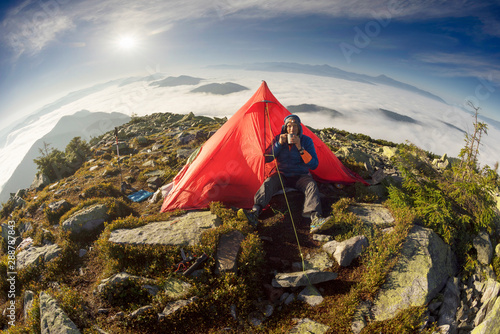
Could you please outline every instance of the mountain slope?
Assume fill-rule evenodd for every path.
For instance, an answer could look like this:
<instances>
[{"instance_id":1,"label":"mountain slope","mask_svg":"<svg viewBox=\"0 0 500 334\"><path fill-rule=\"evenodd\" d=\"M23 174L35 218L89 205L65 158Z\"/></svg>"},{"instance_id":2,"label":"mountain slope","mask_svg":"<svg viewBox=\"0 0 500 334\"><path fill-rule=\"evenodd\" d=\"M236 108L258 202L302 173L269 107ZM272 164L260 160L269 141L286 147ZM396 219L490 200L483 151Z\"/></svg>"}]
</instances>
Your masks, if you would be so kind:
<instances>
[{"instance_id":1,"label":"mountain slope","mask_svg":"<svg viewBox=\"0 0 500 334\"><path fill-rule=\"evenodd\" d=\"M0 193L0 203L7 201L11 192L15 192L19 189L29 187L37 171L36 165L32 160L40 156L39 148L43 148L43 142L50 143L51 147L63 151L71 139L78 136L87 141L104 133L111 130L116 126L122 125L130 120L129 116L118 113L109 113L101 112L93 113L83 110L69 116L62 117L53 129L47 134L35 142L4 186Z\"/></svg>"}]
</instances>

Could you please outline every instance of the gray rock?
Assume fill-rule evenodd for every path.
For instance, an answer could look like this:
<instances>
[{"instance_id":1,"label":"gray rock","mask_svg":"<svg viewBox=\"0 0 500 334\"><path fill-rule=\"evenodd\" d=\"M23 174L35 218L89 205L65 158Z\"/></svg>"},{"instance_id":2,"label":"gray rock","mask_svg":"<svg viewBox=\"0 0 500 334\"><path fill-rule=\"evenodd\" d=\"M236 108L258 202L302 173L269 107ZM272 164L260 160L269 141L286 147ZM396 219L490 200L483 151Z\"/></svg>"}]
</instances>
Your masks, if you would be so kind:
<instances>
[{"instance_id":1,"label":"gray rock","mask_svg":"<svg viewBox=\"0 0 500 334\"><path fill-rule=\"evenodd\" d=\"M457 324L455 320L457 311L460 305L460 291L458 285L460 280L457 278L450 277L446 285L444 292L444 300L439 312L439 316L437 326L450 325L450 332L456 332Z\"/></svg>"},{"instance_id":2,"label":"gray rock","mask_svg":"<svg viewBox=\"0 0 500 334\"><path fill-rule=\"evenodd\" d=\"M349 266L354 259L360 256L364 249L368 248L368 239L364 236L357 236L343 242L337 243L334 251L333 256L339 265L344 266Z\"/></svg>"},{"instance_id":3,"label":"gray rock","mask_svg":"<svg viewBox=\"0 0 500 334\"><path fill-rule=\"evenodd\" d=\"M154 167L156 166L156 162L155 164L154 160L149 160L145 162L141 165L144 167Z\"/></svg>"},{"instance_id":4,"label":"gray rock","mask_svg":"<svg viewBox=\"0 0 500 334\"><path fill-rule=\"evenodd\" d=\"M471 334L500 334L500 297L497 297L490 311L484 320L472 330Z\"/></svg>"},{"instance_id":5,"label":"gray rock","mask_svg":"<svg viewBox=\"0 0 500 334\"><path fill-rule=\"evenodd\" d=\"M155 170L153 171L144 173L144 176L148 178L155 177L159 177L159 178L163 177L166 173L165 171L161 170Z\"/></svg>"},{"instance_id":6,"label":"gray rock","mask_svg":"<svg viewBox=\"0 0 500 334\"><path fill-rule=\"evenodd\" d=\"M55 333L60 334L79 334L80 332L76 326L61 308L57 304L55 300L48 294L42 291L40 294L40 308L41 330L41 334L51 334Z\"/></svg>"},{"instance_id":7,"label":"gray rock","mask_svg":"<svg viewBox=\"0 0 500 334\"><path fill-rule=\"evenodd\" d=\"M122 244L131 244L138 245L151 244L174 245L195 245L199 243L201 233L205 230L217 227L222 224L221 220L215 215L208 211L203 211L199 212L190 212L182 216L175 217L168 221L150 223L144 226L132 229L120 229L111 232L109 240L111 242Z\"/></svg>"},{"instance_id":8,"label":"gray rock","mask_svg":"<svg viewBox=\"0 0 500 334\"><path fill-rule=\"evenodd\" d=\"M362 301L358 306L354 315L353 320L351 327L351 329L355 334L359 334L364 327L366 327L370 317L370 303L365 301Z\"/></svg>"},{"instance_id":9,"label":"gray rock","mask_svg":"<svg viewBox=\"0 0 500 334\"><path fill-rule=\"evenodd\" d=\"M298 300L303 301L310 305L311 306L316 306L320 304L324 299L319 292L314 286L310 285L304 288L299 294L297 298Z\"/></svg>"},{"instance_id":10,"label":"gray rock","mask_svg":"<svg viewBox=\"0 0 500 334\"><path fill-rule=\"evenodd\" d=\"M88 252L86 249L80 249L79 252L79 256L80 258L85 256Z\"/></svg>"},{"instance_id":11,"label":"gray rock","mask_svg":"<svg viewBox=\"0 0 500 334\"><path fill-rule=\"evenodd\" d=\"M51 211L68 210L71 206L71 204L65 200L63 198L62 200L55 202L50 203L48 206Z\"/></svg>"},{"instance_id":12,"label":"gray rock","mask_svg":"<svg viewBox=\"0 0 500 334\"><path fill-rule=\"evenodd\" d=\"M399 153L399 149L397 147L393 147L385 146L381 149L383 149L382 155L387 158L390 159Z\"/></svg>"},{"instance_id":13,"label":"gray rock","mask_svg":"<svg viewBox=\"0 0 500 334\"><path fill-rule=\"evenodd\" d=\"M159 188L163 183L163 182L162 178L155 176L148 178L147 181L148 187L156 191L156 190L160 189Z\"/></svg>"},{"instance_id":14,"label":"gray rock","mask_svg":"<svg viewBox=\"0 0 500 334\"><path fill-rule=\"evenodd\" d=\"M22 251L17 254L17 269L19 270L33 265L37 265L41 263L41 261L48 262L61 254L61 248L56 244L39 247L32 246Z\"/></svg>"},{"instance_id":15,"label":"gray rock","mask_svg":"<svg viewBox=\"0 0 500 334\"><path fill-rule=\"evenodd\" d=\"M404 244L398 261L391 272L387 275L386 282L381 286L380 291L374 302L372 310L375 320L381 321L392 318L398 311L413 306L419 306L428 304L445 285L449 277L455 276L457 270L454 255L451 250L437 234L429 229L418 226L413 226Z\"/></svg>"},{"instance_id":16,"label":"gray rock","mask_svg":"<svg viewBox=\"0 0 500 334\"><path fill-rule=\"evenodd\" d=\"M30 187L30 188L35 189L42 189L49 184L50 184L50 179L44 174L42 174L38 173L35 177Z\"/></svg>"},{"instance_id":17,"label":"gray rock","mask_svg":"<svg viewBox=\"0 0 500 334\"><path fill-rule=\"evenodd\" d=\"M323 334L327 332L330 328L329 326L319 323L307 318L303 318L305 319L300 319L297 323L288 333L291 334L302 334L306 333L311 334Z\"/></svg>"},{"instance_id":18,"label":"gray rock","mask_svg":"<svg viewBox=\"0 0 500 334\"><path fill-rule=\"evenodd\" d=\"M189 157L195 150L196 149L179 149L175 152L177 153L176 156L179 159L185 159Z\"/></svg>"},{"instance_id":19,"label":"gray rock","mask_svg":"<svg viewBox=\"0 0 500 334\"><path fill-rule=\"evenodd\" d=\"M333 280L337 278L337 273L328 272L324 272L312 269L307 271L290 273L280 273L276 275L272 282L272 287L297 287L320 283Z\"/></svg>"},{"instance_id":20,"label":"gray rock","mask_svg":"<svg viewBox=\"0 0 500 334\"><path fill-rule=\"evenodd\" d=\"M292 269L296 271L314 269L322 271L329 268L333 267L334 264L330 257L329 257L327 252L321 252L314 255L312 258L306 259L302 262L296 262L292 264Z\"/></svg>"},{"instance_id":21,"label":"gray rock","mask_svg":"<svg viewBox=\"0 0 500 334\"><path fill-rule=\"evenodd\" d=\"M488 266L491 262L493 254L493 249L488 233L482 231L474 238L473 243L474 247L477 252L477 258L480 263Z\"/></svg>"},{"instance_id":22,"label":"gray rock","mask_svg":"<svg viewBox=\"0 0 500 334\"><path fill-rule=\"evenodd\" d=\"M25 197L27 193L27 189L20 189L15 193L15 197L25 198L23 197Z\"/></svg>"},{"instance_id":23,"label":"gray rock","mask_svg":"<svg viewBox=\"0 0 500 334\"><path fill-rule=\"evenodd\" d=\"M28 290L27 289L24 293L23 300L23 316L25 321L27 321L29 314L30 313L33 306L34 293L32 291Z\"/></svg>"},{"instance_id":24,"label":"gray rock","mask_svg":"<svg viewBox=\"0 0 500 334\"><path fill-rule=\"evenodd\" d=\"M168 303L161 314L160 315L165 317L188 305L194 302L199 298L195 296L194 296L189 299L185 300L179 300L172 302Z\"/></svg>"},{"instance_id":25,"label":"gray rock","mask_svg":"<svg viewBox=\"0 0 500 334\"><path fill-rule=\"evenodd\" d=\"M154 308L150 305L146 305L148 306L144 306L136 310L129 314L129 318L133 318L132 319L142 315L143 314L148 311Z\"/></svg>"},{"instance_id":26,"label":"gray rock","mask_svg":"<svg viewBox=\"0 0 500 334\"><path fill-rule=\"evenodd\" d=\"M91 206L83 208L75 213L61 224L63 230L68 231L71 233L75 233L90 232L100 228L109 217L107 213L108 209L105 204L96 204Z\"/></svg>"},{"instance_id":27,"label":"gray rock","mask_svg":"<svg viewBox=\"0 0 500 334\"><path fill-rule=\"evenodd\" d=\"M395 220L389 210L380 204L362 203L354 205L350 205L347 210L353 213L362 221L368 224L383 225L393 225Z\"/></svg>"},{"instance_id":28,"label":"gray rock","mask_svg":"<svg viewBox=\"0 0 500 334\"><path fill-rule=\"evenodd\" d=\"M374 174L373 172L372 179L372 185L376 185L381 183L383 179L385 179L386 176L383 169L381 168L382 169L378 169Z\"/></svg>"},{"instance_id":29,"label":"gray rock","mask_svg":"<svg viewBox=\"0 0 500 334\"><path fill-rule=\"evenodd\" d=\"M171 298L172 299L178 299L183 298L188 294L189 290L192 286L191 284L174 277L170 277L165 283L164 286L163 286L167 297Z\"/></svg>"},{"instance_id":30,"label":"gray rock","mask_svg":"<svg viewBox=\"0 0 500 334\"><path fill-rule=\"evenodd\" d=\"M377 158L367 153L360 149L349 147L342 147L334 153L338 158L351 159L358 163L365 165L367 170L369 171L373 170L373 167L377 164L378 160Z\"/></svg>"},{"instance_id":31,"label":"gray rock","mask_svg":"<svg viewBox=\"0 0 500 334\"><path fill-rule=\"evenodd\" d=\"M260 312L256 311L252 312L248 315L248 322L254 327L261 327L263 323L266 319L264 315Z\"/></svg>"},{"instance_id":32,"label":"gray rock","mask_svg":"<svg viewBox=\"0 0 500 334\"><path fill-rule=\"evenodd\" d=\"M155 283L153 280L142 277L129 274L125 272L122 272L115 274L110 277L106 279L101 280L101 283L97 286L96 291L101 294L105 289L113 289L118 285L128 280L138 282L136 283L142 284L142 288L149 291L148 286Z\"/></svg>"},{"instance_id":33,"label":"gray rock","mask_svg":"<svg viewBox=\"0 0 500 334\"><path fill-rule=\"evenodd\" d=\"M474 324L477 326L486 318L487 314L491 311L498 296L500 291L500 283L492 279L488 279L486 283L484 292L481 298L481 303L482 305L477 314L474 320Z\"/></svg>"},{"instance_id":34,"label":"gray rock","mask_svg":"<svg viewBox=\"0 0 500 334\"><path fill-rule=\"evenodd\" d=\"M233 231L220 237L217 252L215 274L221 274L229 271L236 272L237 270L237 259L240 249L242 241L245 239L244 235L239 231Z\"/></svg>"},{"instance_id":35,"label":"gray rock","mask_svg":"<svg viewBox=\"0 0 500 334\"><path fill-rule=\"evenodd\" d=\"M190 134L192 133L184 134L186 133L182 133L180 134L179 134L177 139L179 140L179 144L181 145L185 145L196 139L196 134Z\"/></svg>"}]
</instances>

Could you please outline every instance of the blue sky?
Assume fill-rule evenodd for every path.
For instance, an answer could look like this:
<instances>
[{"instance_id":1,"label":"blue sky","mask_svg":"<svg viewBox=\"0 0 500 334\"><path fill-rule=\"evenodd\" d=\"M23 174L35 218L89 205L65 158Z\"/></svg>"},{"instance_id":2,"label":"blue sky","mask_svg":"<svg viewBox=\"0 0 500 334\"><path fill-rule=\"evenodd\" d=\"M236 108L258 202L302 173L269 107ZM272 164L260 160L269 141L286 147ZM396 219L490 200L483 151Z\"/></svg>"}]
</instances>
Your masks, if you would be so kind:
<instances>
[{"instance_id":1,"label":"blue sky","mask_svg":"<svg viewBox=\"0 0 500 334\"><path fill-rule=\"evenodd\" d=\"M203 1L167 0L138 1L128 0L27 0L23 1L3 1L0 5L0 121L7 122L71 91L113 78L134 75L146 76L157 71L171 75L184 74L194 68L212 65L278 61L318 65L325 64L345 70L373 75L384 74L438 95L454 105L470 99L481 108L484 115L500 120L500 1L436 0L383 1L323 0L238 1L228 0Z\"/></svg>"}]
</instances>

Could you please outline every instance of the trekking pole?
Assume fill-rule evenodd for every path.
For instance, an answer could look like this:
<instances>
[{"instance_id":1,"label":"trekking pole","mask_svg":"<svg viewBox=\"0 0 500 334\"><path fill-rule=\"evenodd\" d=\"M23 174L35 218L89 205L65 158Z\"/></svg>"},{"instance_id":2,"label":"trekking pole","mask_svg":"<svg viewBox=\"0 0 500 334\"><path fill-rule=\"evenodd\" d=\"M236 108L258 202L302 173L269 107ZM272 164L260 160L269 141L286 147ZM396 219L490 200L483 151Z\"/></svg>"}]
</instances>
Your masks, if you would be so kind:
<instances>
[{"instance_id":1,"label":"trekking pole","mask_svg":"<svg viewBox=\"0 0 500 334\"><path fill-rule=\"evenodd\" d=\"M121 184L120 189L122 188L122 184L123 184L121 168L120 163L119 145L118 142L118 129L119 128L115 127L114 132L116 140L117 159L118 163L118 164L120 175L120 182Z\"/></svg>"}]
</instances>

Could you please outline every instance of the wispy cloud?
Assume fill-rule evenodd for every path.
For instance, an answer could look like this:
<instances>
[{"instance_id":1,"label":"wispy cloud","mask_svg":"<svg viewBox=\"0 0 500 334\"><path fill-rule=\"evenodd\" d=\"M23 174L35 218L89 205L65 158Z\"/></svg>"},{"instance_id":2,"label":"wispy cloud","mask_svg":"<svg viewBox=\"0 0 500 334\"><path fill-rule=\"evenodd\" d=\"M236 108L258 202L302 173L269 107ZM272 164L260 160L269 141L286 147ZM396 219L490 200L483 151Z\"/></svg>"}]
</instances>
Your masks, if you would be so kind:
<instances>
[{"instance_id":1,"label":"wispy cloud","mask_svg":"<svg viewBox=\"0 0 500 334\"><path fill-rule=\"evenodd\" d=\"M374 0L369 2L362 0L349 1L341 0L312 0L308 1L288 0L269 1L259 0L215 0L211 1L155 0L146 1L118 0L59 1L26 1L11 11L2 23L3 35L6 43L13 49L16 56L37 54L53 42L68 32L79 34L91 31L95 33L133 27L146 30L148 35L169 30L175 22L205 18L223 20L227 17L255 18L261 19L284 15L318 14L344 18L369 19L379 18L403 20L418 20L430 18L447 17L479 16L488 5L487 3L465 0L442 1L438 0L412 0L408 1ZM497 19L490 16L481 16L483 22L489 23L484 27L485 33L493 34L498 36L500 29L494 29L500 24Z\"/></svg>"},{"instance_id":2,"label":"wispy cloud","mask_svg":"<svg viewBox=\"0 0 500 334\"><path fill-rule=\"evenodd\" d=\"M448 53L423 53L415 56L414 58L418 61L432 66L436 65L435 71L438 71L441 76L448 77L466 77L481 78L490 82L500 87L500 65L492 60L466 54ZM494 57L493 58L498 59L498 57Z\"/></svg>"},{"instance_id":3,"label":"wispy cloud","mask_svg":"<svg viewBox=\"0 0 500 334\"><path fill-rule=\"evenodd\" d=\"M3 38L5 43L11 47L16 58L23 54L32 55L36 54L45 48L49 43L53 41L62 33L75 28L75 25L71 19L56 7L45 6L42 2L35 2L25 1L24 3L10 11L6 19L2 22Z\"/></svg>"}]
</instances>

